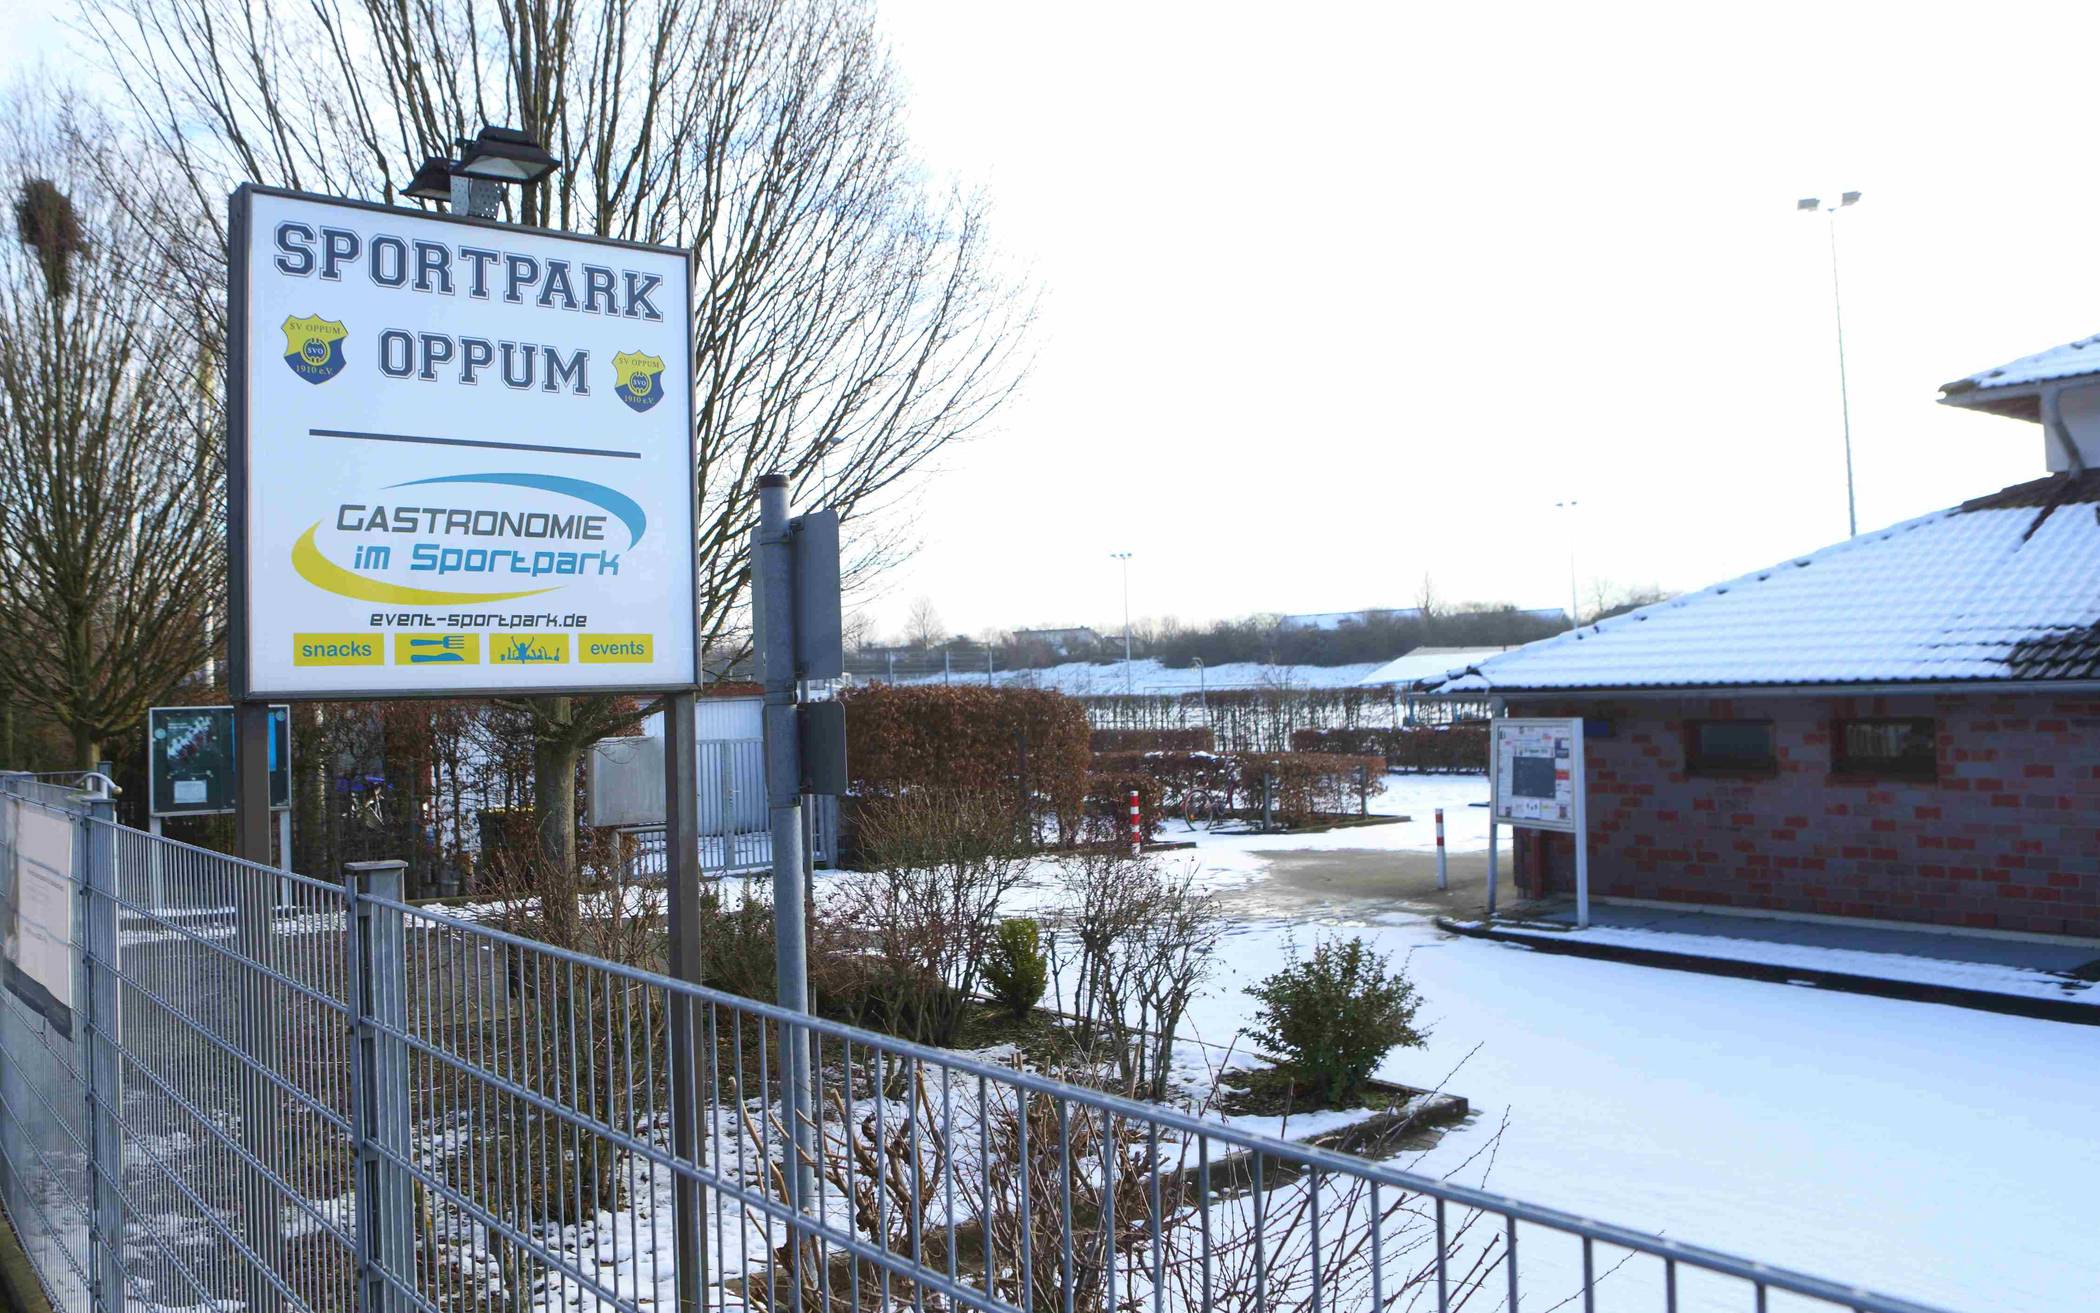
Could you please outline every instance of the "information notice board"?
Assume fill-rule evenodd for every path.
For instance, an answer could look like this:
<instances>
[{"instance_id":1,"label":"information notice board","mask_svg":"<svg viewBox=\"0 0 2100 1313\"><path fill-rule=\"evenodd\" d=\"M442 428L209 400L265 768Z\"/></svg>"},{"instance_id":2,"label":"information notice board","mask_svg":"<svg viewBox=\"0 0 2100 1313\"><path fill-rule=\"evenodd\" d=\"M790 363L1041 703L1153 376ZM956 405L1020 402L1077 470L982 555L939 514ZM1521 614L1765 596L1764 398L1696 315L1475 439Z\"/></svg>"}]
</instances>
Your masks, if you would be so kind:
<instances>
[{"instance_id":1,"label":"information notice board","mask_svg":"<svg viewBox=\"0 0 2100 1313\"><path fill-rule=\"evenodd\" d=\"M1582 718L1496 718L1490 723L1490 807L1492 824L1568 833L1574 837L1577 925L1586 928L1589 923L1589 896L1584 727Z\"/></svg>"},{"instance_id":2,"label":"information notice board","mask_svg":"<svg viewBox=\"0 0 2100 1313\"><path fill-rule=\"evenodd\" d=\"M235 709L227 706L156 707L149 710L149 814L157 817L230 813L235 810ZM290 806L290 707L280 704L269 707L268 762L271 808L278 811Z\"/></svg>"}]
</instances>

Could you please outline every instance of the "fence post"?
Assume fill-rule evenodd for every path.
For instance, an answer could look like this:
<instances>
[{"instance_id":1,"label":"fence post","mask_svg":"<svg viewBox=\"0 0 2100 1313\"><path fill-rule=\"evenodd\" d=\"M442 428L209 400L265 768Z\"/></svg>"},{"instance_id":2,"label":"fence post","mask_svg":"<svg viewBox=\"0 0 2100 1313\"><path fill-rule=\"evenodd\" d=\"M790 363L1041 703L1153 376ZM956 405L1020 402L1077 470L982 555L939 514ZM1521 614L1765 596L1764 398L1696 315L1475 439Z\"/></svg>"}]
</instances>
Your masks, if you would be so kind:
<instances>
[{"instance_id":1,"label":"fence post","mask_svg":"<svg viewBox=\"0 0 2100 1313\"><path fill-rule=\"evenodd\" d=\"M1262 833L1268 833L1273 830L1276 793L1276 781L1273 773L1265 772L1262 777L1261 785Z\"/></svg>"},{"instance_id":2,"label":"fence post","mask_svg":"<svg viewBox=\"0 0 2100 1313\"><path fill-rule=\"evenodd\" d=\"M1368 784L1369 778L1368 767L1360 764L1356 769L1359 798L1359 816L1368 816Z\"/></svg>"},{"instance_id":3,"label":"fence post","mask_svg":"<svg viewBox=\"0 0 2100 1313\"><path fill-rule=\"evenodd\" d=\"M409 1157L409 1076L402 1037L407 1029L405 939L402 913L371 900L402 901L406 861L394 859L346 863L344 876L351 943L347 958L351 1003L355 1013L352 1073L353 1109L355 1224L359 1263L357 1306L359 1313L389 1313L407 1305L393 1280L413 1289L414 1215L411 1179L403 1165Z\"/></svg>"},{"instance_id":4,"label":"fence post","mask_svg":"<svg viewBox=\"0 0 2100 1313\"><path fill-rule=\"evenodd\" d=\"M91 1306L99 1313L121 1313L126 1304L123 1276L124 1214L122 1199L122 1087L120 1057L119 922L114 801L105 796L89 798L80 823L86 981L85 1009L87 1125L92 1178L90 1240Z\"/></svg>"},{"instance_id":5,"label":"fence post","mask_svg":"<svg viewBox=\"0 0 2100 1313\"><path fill-rule=\"evenodd\" d=\"M700 751L695 693L683 690L667 698L664 712L666 808L667 967L673 979L697 984L703 980L700 901L702 896ZM703 1082L705 1068L702 1005L686 992L670 991L667 1000L667 1058L670 1066L669 1103L672 1151L682 1165L699 1166L707 1162ZM672 1178L673 1267L675 1302L671 1313L701 1313L707 1302L706 1194L698 1181L680 1170ZM724 865L731 859L732 812L726 792L735 757L727 742L716 746L715 757L725 792L721 826Z\"/></svg>"}]
</instances>

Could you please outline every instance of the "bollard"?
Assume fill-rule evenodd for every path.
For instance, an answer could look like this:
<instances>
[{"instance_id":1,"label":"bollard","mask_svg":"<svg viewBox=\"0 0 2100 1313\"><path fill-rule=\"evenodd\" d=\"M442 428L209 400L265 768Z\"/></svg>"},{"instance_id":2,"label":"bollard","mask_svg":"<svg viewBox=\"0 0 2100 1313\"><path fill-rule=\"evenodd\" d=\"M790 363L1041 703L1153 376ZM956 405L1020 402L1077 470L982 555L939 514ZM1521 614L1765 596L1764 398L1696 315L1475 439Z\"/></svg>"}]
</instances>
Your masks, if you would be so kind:
<instances>
[{"instance_id":1,"label":"bollard","mask_svg":"<svg viewBox=\"0 0 2100 1313\"><path fill-rule=\"evenodd\" d=\"M1142 830L1140 800L1140 793L1132 789L1129 793L1129 806L1131 854L1134 858L1142 855Z\"/></svg>"},{"instance_id":2,"label":"bollard","mask_svg":"<svg viewBox=\"0 0 2100 1313\"><path fill-rule=\"evenodd\" d=\"M1444 811L1440 806L1434 811L1437 879L1437 888L1445 891L1448 887Z\"/></svg>"}]
</instances>

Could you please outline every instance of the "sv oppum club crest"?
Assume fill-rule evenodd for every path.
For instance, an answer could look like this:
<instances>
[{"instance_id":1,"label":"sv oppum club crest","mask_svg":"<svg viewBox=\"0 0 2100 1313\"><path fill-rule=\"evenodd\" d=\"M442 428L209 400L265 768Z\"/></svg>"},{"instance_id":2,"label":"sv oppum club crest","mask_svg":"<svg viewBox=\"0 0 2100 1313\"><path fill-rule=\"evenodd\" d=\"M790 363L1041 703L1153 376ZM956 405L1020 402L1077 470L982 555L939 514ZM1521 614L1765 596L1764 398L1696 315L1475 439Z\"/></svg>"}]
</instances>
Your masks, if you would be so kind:
<instances>
[{"instance_id":1,"label":"sv oppum club crest","mask_svg":"<svg viewBox=\"0 0 2100 1313\"><path fill-rule=\"evenodd\" d=\"M663 359L637 352L615 353L613 361L616 378L615 392L623 402L636 412L646 412L661 400L663 395L661 376L665 366Z\"/></svg>"},{"instance_id":2,"label":"sv oppum club crest","mask_svg":"<svg viewBox=\"0 0 2100 1313\"><path fill-rule=\"evenodd\" d=\"M293 372L310 383L320 384L334 377L344 366L342 343L348 332L342 322L313 317L291 316L282 324L288 344L284 359Z\"/></svg>"}]
</instances>

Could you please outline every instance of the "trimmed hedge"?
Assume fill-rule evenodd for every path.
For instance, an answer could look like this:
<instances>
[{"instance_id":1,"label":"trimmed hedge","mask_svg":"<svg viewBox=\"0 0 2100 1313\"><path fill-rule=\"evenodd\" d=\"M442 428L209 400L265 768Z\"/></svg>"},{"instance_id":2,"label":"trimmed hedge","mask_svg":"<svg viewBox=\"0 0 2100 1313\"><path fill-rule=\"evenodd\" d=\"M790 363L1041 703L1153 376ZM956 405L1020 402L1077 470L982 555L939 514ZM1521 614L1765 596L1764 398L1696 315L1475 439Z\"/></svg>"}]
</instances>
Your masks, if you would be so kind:
<instances>
[{"instance_id":1,"label":"trimmed hedge","mask_svg":"<svg viewBox=\"0 0 2100 1313\"><path fill-rule=\"evenodd\" d=\"M1237 755L1239 794L1242 806L1259 809L1262 799L1262 779L1266 773L1276 778L1276 815L1285 824L1305 823L1322 815L1353 814L1359 810L1360 798L1383 793L1384 758L1374 756L1293 752L1273 754L1250 753Z\"/></svg>"},{"instance_id":2,"label":"trimmed hedge","mask_svg":"<svg viewBox=\"0 0 2100 1313\"><path fill-rule=\"evenodd\" d=\"M1422 773L1433 772L1477 773L1487 770L1487 731L1484 725L1470 724L1406 729L1300 729L1291 734L1291 751L1298 752L1384 755L1389 769Z\"/></svg>"},{"instance_id":3,"label":"trimmed hedge","mask_svg":"<svg viewBox=\"0 0 2100 1313\"><path fill-rule=\"evenodd\" d=\"M1127 843L1129 833L1128 802L1131 791L1139 793L1141 823L1144 836L1148 841L1157 837L1165 817L1159 780L1143 772L1105 769L1090 772L1087 778L1085 841L1100 843Z\"/></svg>"},{"instance_id":4,"label":"trimmed hedge","mask_svg":"<svg viewBox=\"0 0 2100 1313\"><path fill-rule=\"evenodd\" d=\"M1097 773L1144 777L1155 786L1161 807L1168 813L1180 814L1190 791L1199 788L1215 794L1221 804L1229 800L1238 771L1234 758L1203 751L1139 751L1095 752L1092 769Z\"/></svg>"},{"instance_id":5,"label":"trimmed hedge","mask_svg":"<svg viewBox=\"0 0 2100 1313\"><path fill-rule=\"evenodd\" d=\"M1089 792L1089 730L1081 703L1058 692L1036 689L876 684L848 692L841 698L846 709L850 789L863 800L894 796L907 788L927 786L991 793L1014 800L1015 808L1031 816L1044 809L1056 817L1058 841L1075 838Z\"/></svg>"},{"instance_id":6,"label":"trimmed hedge","mask_svg":"<svg viewBox=\"0 0 2100 1313\"><path fill-rule=\"evenodd\" d=\"M1090 736L1090 745L1095 754L1127 752L1211 752L1215 750L1215 735L1208 727L1172 729L1094 729Z\"/></svg>"}]
</instances>

